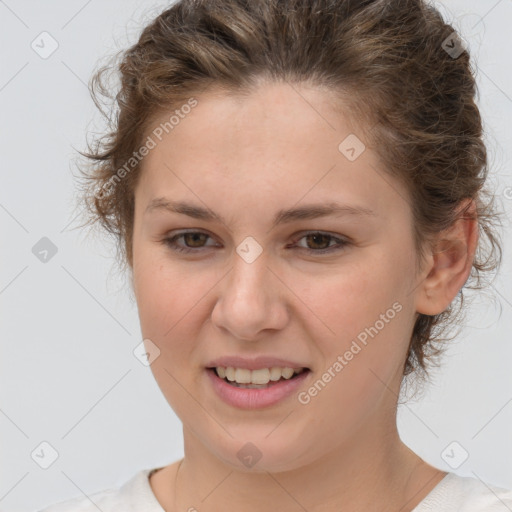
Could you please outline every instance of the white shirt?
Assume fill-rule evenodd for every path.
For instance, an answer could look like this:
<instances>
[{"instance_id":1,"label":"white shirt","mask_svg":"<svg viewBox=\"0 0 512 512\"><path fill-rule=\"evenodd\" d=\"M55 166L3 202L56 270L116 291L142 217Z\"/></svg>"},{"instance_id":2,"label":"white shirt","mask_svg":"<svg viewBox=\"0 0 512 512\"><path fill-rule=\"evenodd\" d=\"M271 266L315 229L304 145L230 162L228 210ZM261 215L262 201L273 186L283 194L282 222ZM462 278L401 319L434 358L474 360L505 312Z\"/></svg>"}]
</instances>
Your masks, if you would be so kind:
<instances>
[{"instance_id":1,"label":"white shirt","mask_svg":"<svg viewBox=\"0 0 512 512\"><path fill-rule=\"evenodd\" d=\"M448 473L414 509L413 512L512 512L512 491L491 485L485 484L476 478L459 476L454 473ZM98 512L98 508L103 512L131 511L136 512L165 512L155 496L149 482L149 474L159 468L141 470L123 485L117 489L112 488L91 494L89 498L82 496L57 503L43 509L38 512Z\"/></svg>"}]
</instances>

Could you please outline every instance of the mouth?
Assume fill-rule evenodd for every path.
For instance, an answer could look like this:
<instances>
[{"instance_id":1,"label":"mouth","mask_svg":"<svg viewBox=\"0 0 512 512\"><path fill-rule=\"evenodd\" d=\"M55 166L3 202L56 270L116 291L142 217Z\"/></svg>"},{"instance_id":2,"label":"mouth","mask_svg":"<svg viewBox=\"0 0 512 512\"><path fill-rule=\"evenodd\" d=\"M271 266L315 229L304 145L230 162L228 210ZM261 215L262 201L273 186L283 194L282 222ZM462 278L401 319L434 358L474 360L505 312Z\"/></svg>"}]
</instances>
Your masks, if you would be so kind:
<instances>
[{"instance_id":1,"label":"mouth","mask_svg":"<svg viewBox=\"0 0 512 512\"><path fill-rule=\"evenodd\" d=\"M267 389L298 378L311 371L309 368L304 367L300 368L280 367L276 367L262 368L253 370L242 368L218 366L207 368L208 371L229 385L235 388L252 389Z\"/></svg>"},{"instance_id":2,"label":"mouth","mask_svg":"<svg viewBox=\"0 0 512 512\"><path fill-rule=\"evenodd\" d=\"M236 355L227 355L210 361L205 366L206 386L213 392L212 400L219 399L226 404L237 409L253 410L277 406L289 400L310 382L313 370L302 362L272 355L260 355L256 357L243 357Z\"/></svg>"}]
</instances>

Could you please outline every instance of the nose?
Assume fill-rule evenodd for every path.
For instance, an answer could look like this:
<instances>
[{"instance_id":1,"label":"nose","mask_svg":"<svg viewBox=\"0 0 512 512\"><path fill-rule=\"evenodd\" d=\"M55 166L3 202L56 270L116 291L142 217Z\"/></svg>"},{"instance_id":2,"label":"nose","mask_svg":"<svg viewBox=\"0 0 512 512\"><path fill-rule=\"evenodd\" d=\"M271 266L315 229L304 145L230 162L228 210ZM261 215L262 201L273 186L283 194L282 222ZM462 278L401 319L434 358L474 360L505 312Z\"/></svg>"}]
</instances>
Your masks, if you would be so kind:
<instances>
[{"instance_id":1,"label":"nose","mask_svg":"<svg viewBox=\"0 0 512 512\"><path fill-rule=\"evenodd\" d=\"M279 330L284 328L289 320L289 314L287 288L277 276L279 272L270 265L264 253L252 262L246 261L235 252L233 259L234 263L230 272L219 284L217 290L218 295L211 316L212 323L221 329L226 330L236 339L247 341L256 340L268 334L267 330Z\"/></svg>"}]
</instances>

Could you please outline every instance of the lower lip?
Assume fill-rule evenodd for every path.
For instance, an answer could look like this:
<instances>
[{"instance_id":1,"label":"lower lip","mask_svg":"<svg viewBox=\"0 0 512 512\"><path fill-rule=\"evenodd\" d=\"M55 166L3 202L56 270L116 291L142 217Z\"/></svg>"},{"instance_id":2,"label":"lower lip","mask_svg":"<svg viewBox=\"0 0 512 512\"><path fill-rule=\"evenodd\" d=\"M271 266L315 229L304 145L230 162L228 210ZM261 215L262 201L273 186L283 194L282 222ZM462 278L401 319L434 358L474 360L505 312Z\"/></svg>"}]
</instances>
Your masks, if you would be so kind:
<instances>
[{"instance_id":1,"label":"lower lip","mask_svg":"<svg viewBox=\"0 0 512 512\"><path fill-rule=\"evenodd\" d=\"M230 385L225 380L218 377L214 370L206 369L207 373L213 385L214 390L222 400L235 407L246 409L256 409L271 406L283 400L293 394L303 383L311 371L305 370L295 377L288 380L283 379L271 385L267 388L253 389L255 388L241 388Z\"/></svg>"}]
</instances>

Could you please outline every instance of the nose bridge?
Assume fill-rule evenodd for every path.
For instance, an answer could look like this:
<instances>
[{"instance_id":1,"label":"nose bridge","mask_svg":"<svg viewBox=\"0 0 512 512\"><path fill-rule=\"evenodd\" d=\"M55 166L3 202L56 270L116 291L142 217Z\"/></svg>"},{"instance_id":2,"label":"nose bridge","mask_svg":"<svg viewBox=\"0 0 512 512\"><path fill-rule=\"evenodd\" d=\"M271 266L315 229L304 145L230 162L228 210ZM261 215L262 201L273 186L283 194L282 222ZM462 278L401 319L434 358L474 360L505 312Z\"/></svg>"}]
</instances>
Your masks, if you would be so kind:
<instances>
[{"instance_id":1,"label":"nose bridge","mask_svg":"<svg viewBox=\"0 0 512 512\"><path fill-rule=\"evenodd\" d=\"M229 282L229 292L235 296L239 301L243 301L248 307L251 302L259 303L260 308L265 300L266 296L271 292L272 284L268 281L271 274L267 267L269 261L266 253L265 255L262 247L254 240L245 240L237 246L233 261L233 266Z\"/></svg>"},{"instance_id":2,"label":"nose bridge","mask_svg":"<svg viewBox=\"0 0 512 512\"><path fill-rule=\"evenodd\" d=\"M211 318L219 327L223 327L230 331L233 336L239 339L250 339L256 337L259 331L266 329L277 329L282 328L286 321L286 307L283 303L282 290L279 289L279 282L267 266L272 265L263 249L255 240L245 240L237 246L234 256L232 268L219 290L219 295Z\"/></svg>"}]
</instances>

